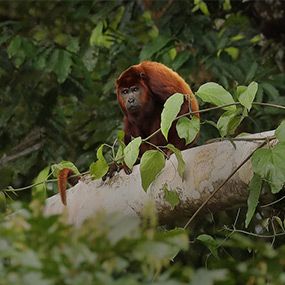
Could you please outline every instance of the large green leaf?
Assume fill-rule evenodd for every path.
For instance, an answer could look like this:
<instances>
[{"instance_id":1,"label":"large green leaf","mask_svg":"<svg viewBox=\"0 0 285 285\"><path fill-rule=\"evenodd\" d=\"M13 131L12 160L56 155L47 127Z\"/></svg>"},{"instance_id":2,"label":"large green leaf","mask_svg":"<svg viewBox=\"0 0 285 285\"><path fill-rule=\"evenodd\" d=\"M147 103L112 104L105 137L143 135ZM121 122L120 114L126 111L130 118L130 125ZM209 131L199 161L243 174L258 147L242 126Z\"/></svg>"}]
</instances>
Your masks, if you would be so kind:
<instances>
[{"instance_id":1,"label":"large green leaf","mask_svg":"<svg viewBox=\"0 0 285 285\"><path fill-rule=\"evenodd\" d=\"M176 118L180 110L184 100L184 95L179 93L176 93L167 99L167 101L165 102L163 110L161 114L161 131L167 141L169 130L173 122Z\"/></svg>"},{"instance_id":2,"label":"large green leaf","mask_svg":"<svg viewBox=\"0 0 285 285\"><path fill-rule=\"evenodd\" d=\"M242 114L240 109L238 109L234 111L226 111L219 119L217 123L217 127L219 131L221 136L224 137L228 135L233 135L235 132L237 128L243 120L245 116Z\"/></svg>"},{"instance_id":3,"label":"large green leaf","mask_svg":"<svg viewBox=\"0 0 285 285\"><path fill-rule=\"evenodd\" d=\"M279 141L280 142L285 142L285 119L284 122L283 120L277 129L276 128L275 134L277 138Z\"/></svg>"},{"instance_id":4,"label":"large green leaf","mask_svg":"<svg viewBox=\"0 0 285 285\"><path fill-rule=\"evenodd\" d=\"M258 202L261 190L262 182L262 180L260 176L256 174L255 173L249 185L249 194L247 202L248 207L246 217L246 218L245 224L247 228L255 212Z\"/></svg>"},{"instance_id":5,"label":"large green leaf","mask_svg":"<svg viewBox=\"0 0 285 285\"><path fill-rule=\"evenodd\" d=\"M32 187L32 196L41 200L42 201L44 201L45 200L47 196L46 191L46 185L45 181L48 179L50 171L50 166L48 166L43 169L43 171L42 169L36 178L33 181L34 184L39 184Z\"/></svg>"},{"instance_id":6,"label":"large green leaf","mask_svg":"<svg viewBox=\"0 0 285 285\"><path fill-rule=\"evenodd\" d=\"M243 92L239 95L238 99L241 104L248 109L248 112L251 109L252 105L252 103L256 95L258 88L258 84L255 82L251 82L244 92Z\"/></svg>"},{"instance_id":7,"label":"large green leaf","mask_svg":"<svg viewBox=\"0 0 285 285\"><path fill-rule=\"evenodd\" d=\"M200 120L198 117L194 116L190 119L186 117L183 117L179 119L176 125L177 132L179 137L182 138L184 138L186 142L186 144L189 144L194 141L194 140L197 136L200 130Z\"/></svg>"},{"instance_id":8,"label":"large green leaf","mask_svg":"<svg viewBox=\"0 0 285 285\"><path fill-rule=\"evenodd\" d=\"M77 175L81 174L80 173L76 166L71 162L69 161L61 161L60 163L52 165L51 168L52 172L54 177L58 177L59 174L61 170L66 169L66 168L72 170L73 173Z\"/></svg>"},{"instance_id":9,"label":"large green leaf","mask_svg":"<svg viewBox=\"0 0 285 285\"><path fill-rule=\"evenodd\" d=\"M90 173L93 179L97 179L101 178L107 173L109 168L108 164L105 159L103 155L103 149L104 145L102 145L98 148L97 153L97 161L92 163L90 166Z\"/></svg>"},{"instance_id":10,"label":"large green leaf","mask_svg":"<svg viewBox=\"0 0 285 285\"><path fill-rule=\"evenodd\" d=\"M142 141L141 137L138 137L134 139L125 147L124 152L124 160L129 169L132 169L134 165L138 158L140 145L141 145Z\"/></svg>"},{"instance_id":11,"label":"large green leaf","mask_svg":"<svg viewBox=\"0 0 285 285\"><path fill-rule=\"evenodd\" d=\"M285 143L279 143L279 144L269 149L260 149L256 151L253 155L252 159L252 163L254 172L267 182L268 182L271 188L272 193L276 193L280 191L285 182Z\"/></svg>"},{"instance_id":12,"label":"large green leaf","mask_svg":"<svg viewBox=\"0 0 285 285\"><path fill-rule=\"evenodd\" d=\"M174 153L178 162L178 172L180 177L183 178L183 176L185 169L185 162L182 156L182 155L181 151L171 144L168 144L166 147Z\"/></svg>"},{"instance_id":13,"label":"large green leaf","mask_svg":"<svg viewBox=\"0 0 285 285\"><path fill-rule=\"evenodd\" d=\"M156 177L164 167L165 165L165 159L164 154L157 150L149 150L144 153L141 159L140 168L140 170L143 190L146 191L150 185L155 179Z\"/></svg>"},{"instance_id":14,"label":"large green leaf","mask_svg":"<svg viewBox=\"0 0 285 285\"><path fill-rule=\"evenodd\" d=\"M62 49L55 49L52 53L50 59L49 66L48 64L48 69L52 71L57 75L57 79L59 83L63 83L71 72L72 60L72 54Z\"/></svg>"},{"instance_id":15,"label":"large green leaf","mask_svg":"<svg viewBox=\"0 0 285 285\"><path fill-rule=\"evenodd\" d=\"M212 82L208 82L210 83L206 83L201 86L200 87L196 93L196 95L200 98L205 102L207 102L217 106L220 106L234 103L233 96L220 85L216 83ZM227 106L222 109L228 110L232 110L232 111L236 109L235 105L231 106Z\"/></svg>"}]
</instances>

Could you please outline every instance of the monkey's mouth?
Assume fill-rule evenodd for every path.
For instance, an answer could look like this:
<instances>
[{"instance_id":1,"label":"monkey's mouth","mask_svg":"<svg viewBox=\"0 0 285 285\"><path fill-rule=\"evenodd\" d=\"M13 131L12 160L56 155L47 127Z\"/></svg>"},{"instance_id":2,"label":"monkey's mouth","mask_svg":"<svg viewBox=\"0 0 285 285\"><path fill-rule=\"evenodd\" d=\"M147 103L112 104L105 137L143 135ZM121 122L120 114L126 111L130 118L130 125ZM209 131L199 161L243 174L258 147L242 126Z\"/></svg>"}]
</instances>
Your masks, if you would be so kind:
<instances>
[{"instance_id":1,"label":"monkey's mouth","mask_svg":"<svg viewBox=\"0 0 285 285\"><path fill-rule=\"evenodd\" d=\"M137 105L131 105L127 106L128 111L132 113L136 113L139 109L139 106Z\"/></svg>"}]
</instances>

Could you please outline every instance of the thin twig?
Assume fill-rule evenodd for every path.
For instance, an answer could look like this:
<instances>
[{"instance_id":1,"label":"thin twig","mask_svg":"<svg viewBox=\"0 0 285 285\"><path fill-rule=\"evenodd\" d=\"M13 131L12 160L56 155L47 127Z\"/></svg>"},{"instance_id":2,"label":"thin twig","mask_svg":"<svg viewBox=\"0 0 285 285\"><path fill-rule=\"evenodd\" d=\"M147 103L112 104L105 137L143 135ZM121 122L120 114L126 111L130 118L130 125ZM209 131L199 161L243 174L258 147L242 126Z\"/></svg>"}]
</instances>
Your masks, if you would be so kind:
<instances>
[{"instance_id":1,"label":"thin twig","mask_svg":"<svg viewBox=\"0 0 285 285\"><path fill-rule=\"evenodd\" d=\"M231 174L220 184L220 186L216 188L200 206L191 217L186 224L185 223L184 229L188 227L189 225L200 212L205 206L220 189L227 183L242 166L250 159L256 150L262 147L267 144L267 141L266 141L261 144L252 152L245 158Z\"/></svg>"},{"instance_id":2,"label":"thin twig","mask_svg":"<svg viewBox=\"0 0 285 285\"><path fill-rule=\"evenodd\" d=\"M270 136L266 137L262 137L250 138L245 137L245 138L240 137L232 138L216 138L208 140L206 143L207 144L218 142L225 141L247 141L251 142L258 141L265 141L263 140L267 139L271 140L276 138L276 136Z\"/></svg>"},{"instance_id":3,"label":"thin twig","mask_svg":"<svg viewBox=\"0 0 285 285\"><path fill-rule=\"evenodd\" d=\"M285 196L284 196L280 198L279 199L274 201L270 203L259 206L261 208L265 208L273 205L278 203L284 199L285 199Z\"/></svg>"},{"instance_id":4,"label":"thin twig","mask_svg":"<svg viewBox=\"0 0 285 285\"><path fill-rule=\"evenodd\" d=\"M245 230L232 229L226 226L225 225L224 229L233 233L240 233L260 238L272 238L280 236L284 236L285 234L285 232L281 233L276 233L273 235L264 235L256 234L251 232L243 231Z\"/></svg>"}]
</instances>

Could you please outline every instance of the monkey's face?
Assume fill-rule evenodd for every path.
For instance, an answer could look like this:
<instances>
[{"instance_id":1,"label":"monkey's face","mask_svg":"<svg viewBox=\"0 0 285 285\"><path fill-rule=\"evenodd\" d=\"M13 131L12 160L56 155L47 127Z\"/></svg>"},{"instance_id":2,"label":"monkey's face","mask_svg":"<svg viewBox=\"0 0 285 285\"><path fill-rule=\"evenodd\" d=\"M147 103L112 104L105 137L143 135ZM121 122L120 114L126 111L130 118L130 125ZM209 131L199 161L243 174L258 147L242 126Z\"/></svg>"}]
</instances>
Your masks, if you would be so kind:
<instances>
[{"instance_id":1,"label":"monkey's face","mask_svg":"<svg viewBox=\"0 0 285 285\"><path fill-rule=\"evenodd\" d=\"M128 113L134 114L135 113L140 111L142 104L142 95L143 91L141 86L139 85L133 85L129 87L124 87L119 90L121 100L123 101L123 105L124 105Z\"/></svg>"}]
</instances>

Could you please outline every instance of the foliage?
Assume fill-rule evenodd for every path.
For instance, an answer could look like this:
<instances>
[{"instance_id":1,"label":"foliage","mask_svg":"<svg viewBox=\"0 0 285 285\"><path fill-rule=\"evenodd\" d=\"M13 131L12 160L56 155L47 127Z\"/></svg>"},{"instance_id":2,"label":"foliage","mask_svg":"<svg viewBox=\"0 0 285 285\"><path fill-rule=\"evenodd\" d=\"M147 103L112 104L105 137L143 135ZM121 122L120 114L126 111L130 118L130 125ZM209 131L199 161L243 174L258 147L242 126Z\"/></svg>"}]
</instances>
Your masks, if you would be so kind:
<instances>
[{"instance_id":1,"label":"foliage","mask_svg":"<svg viewBox=\"0 0 285 285\"><path fill-rule=\"evenodd\" d=\"M0 283L4 285L17 284L105 284L194 284L230 284L245 284L249 282L256 284L282 284L284 280L284 258L285 248L283 244L276 250L267 243L256 242L235 232L227 237L220 233L217 239L205 234L199 235L189 244L187 233L180 228L169 230L157 229L156 218L151 206L146 208L144 216L141 220L135 217L125 217L118 215L107 216L103 213L99 213L77 228L66 224L65 216L52 216L46 217L41 214L42 210L38 200L34 200L27 209L15 202L13 210L22 208L13 215L0 218ZM205 254L209 255L207 259L208 269L203 269ZM237 250L244 253L247 258L241 258L241 254L236 254ZM189 256L188 265L184 264L186 257ZM231 258L224 259L230 252Z\"/></svg>"},{"instance_id":2,"label":"foliage","mask_svg":"<svg viewBox=\"0 0 285 285\"><path fill-rule=\"evenodd\" d=\"M277 55L281 46L262 39L252 16L248 11L254 8L254 3L248 2L242 4L235 1L192 1L142 1L83 1L75 0L70 2L54 1L19 1L1 2L0 9L1 32L0 43L0 80L1 84L0 131L1 148L0 153L0 175L6 177L0 181L1 189L11 185L17 187L29 184L39 171L47 165L66 160L73 161L80 171L86 170L94 159L96 149L104 142L112 142L121 126L121 117L114 93L114 82L119 73L130 65L145 59L157 60L169 66L180 73L190 84L193 90L197 90L204 82L215 81L230 91L237 85L247 85L253 80L260 83L256 98L258 102L284 103L285 80ZM281 111L254 106L250 117L246 118L241 127L245 131L258 132L262 130L275 128L282 117ZM201 141L218 134L211 126L220 114L204 114L203 119L206 123L200 135ZM225 114L225 121L236 121L238 116L242 118L244 114ZM51 191L57 191L50 185Z\"/></svg>"},{"instance_id":3,"label":"foliage","mask_svg":"<svg viewBox=\"0 0 285 285\"><path fill-rule=\"evenodd\" d=\"M285 105L285 84L283 43L265 34L256 13L257 1L138 1L2 1L0 5L0 104L0 189L9 188L4 193L0 191L0 212L4 211L14 189L34 181L33 200L29 209L12 202L13 211L7 210L0 218L0 284L102 284L281 284L285 283L284 268L284 204L259 208L260 193L284 195L284 125L284 110L261 106L262 102ZM200 130L200 144L209 138L219 136L232 139L239 132L257 132L277 128L275 134L280 143L256 151L252 159L254 178L249 187L248 210L226 211L214 216L206 215L187 233L180 229L170 231L157 228L156 217L148 211L141 222L136 219L117 216L109 217L101 213L76 229L65 223L65 217L43 217L38 203L57 190L55 181L49 180L52 171L55 175L64 167L72 168L74 173L88 169L95 179L105 175L112 160L119 164L125 162L130 169L137 162L139 146L146 138L137 138L126 147L122 141L121 116L114 92L114 83L120 72L132 64L145 59L155 60L164 63L182 75L201 100L200 105L202 109L218 105L217 111L201 113L201 121L194 116L179 118L177 124L178 135L191 143ZM165 149L157 149L145 153L141 162L142 183L145 191L165 165ZM179 95L172 98L178 105L166 104L163 115L163 133L167 138L168 130L179 111ZM179 203L179 196L165 185L163 194L173 209ZM178 173L182 178L185 166L181 152L168 144L167 149L174 153L178 162ZM30 200L25 186L19 198ZM248 226L249 232L237 230ZM275 4L270 3L270 9L274 9ZM226 224L234 225L230 230ZM50 168L55 162L57 167Z\"/></svg>"}]
</instances>

